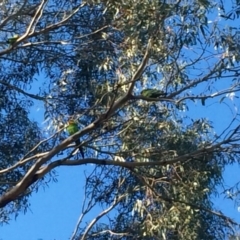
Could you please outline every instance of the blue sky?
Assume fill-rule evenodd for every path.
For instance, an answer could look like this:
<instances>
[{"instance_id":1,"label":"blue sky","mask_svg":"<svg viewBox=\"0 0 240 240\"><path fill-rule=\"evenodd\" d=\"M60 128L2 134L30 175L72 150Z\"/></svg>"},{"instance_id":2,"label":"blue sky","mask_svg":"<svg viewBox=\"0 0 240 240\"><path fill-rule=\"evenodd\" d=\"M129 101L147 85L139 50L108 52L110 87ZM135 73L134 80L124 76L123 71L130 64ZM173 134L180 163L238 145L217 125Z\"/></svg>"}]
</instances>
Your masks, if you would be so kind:
<instances>
[{"instance_id":1,"label":"blue sky","mask_svg":"<svg viewBox=\"0 0 240 240\"><path fill-rule=\"evenodd\" d=\"M69 238L74 228L80 213L83 200L83 185L84 181L83 174L83 167L65 167L58 170L59 177L57 183L51 182L46 190L40 189L38 193L33 193L31 200L31 211L28 211L26 215L21 214L16 220L12 220L9 225L2 227L0 233L0 239L7 240L36 240L40 239L47 240L65 240Z\"/></svg>"}]
</instances>

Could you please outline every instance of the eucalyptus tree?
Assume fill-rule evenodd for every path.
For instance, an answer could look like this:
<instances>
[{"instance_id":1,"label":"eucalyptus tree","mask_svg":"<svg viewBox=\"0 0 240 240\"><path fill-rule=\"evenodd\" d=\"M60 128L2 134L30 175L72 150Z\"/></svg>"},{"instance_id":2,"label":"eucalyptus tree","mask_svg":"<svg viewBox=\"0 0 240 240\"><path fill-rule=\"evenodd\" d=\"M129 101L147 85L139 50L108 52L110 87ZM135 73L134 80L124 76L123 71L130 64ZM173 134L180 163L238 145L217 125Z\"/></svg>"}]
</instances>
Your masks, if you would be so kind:
<instances>
[{"instance_id":1,"label":"eucalyptus tree","mask_svg":"<svg viewBox=\"0 0 240 240\"><path fill-rule=\"evenodd\" d=\"M210 196L217 191L217 186L223 182L222 175L225 165L238 161L239 137L238 112L233 108L233 117L229 120L229 124L216 132L213 125L204 118L194 118L192 101L203 108L214 102L219 109L239 92L239 30L232 21L239 16L239 1L234 2L231 9L220 1L197 0L193 1L116 1L110 0L94 1L12 1L1 2L0 26L1 34L0 56L1 118L1 168L0 173L2 184L0 201L2 221L7 221L9 214L28 207L31 192L44 184L46 178L54 180L56 167L95 164L96 168L86 179L85 189L86 197L85 207L73 234L72 239L151 239L223 239L232 232L237 223L216 210ZM46 129L42 129L29 116L30 110L38 101L43 105ZM96 205L101 205L106 209L87 225L83 225L83 217ZM70 136L65 133L70 118L78 125L80 130ZM84 149L84 160L80 154L75 154L77 148ZM107 215L110 220L100 222L101 218Z\"/></svg>"}]
</instances>

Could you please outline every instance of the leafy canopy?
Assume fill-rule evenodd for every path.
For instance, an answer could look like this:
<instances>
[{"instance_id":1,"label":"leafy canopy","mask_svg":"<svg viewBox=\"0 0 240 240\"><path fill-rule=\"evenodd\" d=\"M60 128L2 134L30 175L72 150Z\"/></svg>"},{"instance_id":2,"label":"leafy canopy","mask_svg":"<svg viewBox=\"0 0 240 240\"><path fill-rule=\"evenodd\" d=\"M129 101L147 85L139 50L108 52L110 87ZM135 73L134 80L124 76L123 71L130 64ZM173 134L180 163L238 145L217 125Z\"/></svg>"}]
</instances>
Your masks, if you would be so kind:
<instances>
[{"instance_id":1,"label":"leafy canopy","mask_svg":"<svg viewBox=\"0 0 240 240\"><path fill-rule=\"evenodd\" d=\"M115 1L111 0L95 1L62 1L58 0L46 1L4 0L0 6L0 27L1 33L0 56L0 167L1 186L0 191L1 222L8 222L12 213L18 214L22 210L26 211L31 201L30 193L56 179L55 171L57 167L95 164L96 168L85 178L85 199L82 217L99 205L105 209L95 221L85 225L81 217L72 239L201 239L224 239L233 233L237 223L217 210L210 198L223 182L222 173L227 164L238 163L239 155L239 116L231 101L237 96L239 89L239 30L232 20L239 18L239 1L230 6L218 1L197 0L193 1ZM214 103L219 111L224 111L223 106L228 105L232 112L228 123L217 130L212 122L195 114L192 102L199 108L204 109ZM44 129L32 115L39 103L44 124ZM78 154L73 154L76 147L84 148L85 160ZM237 199L237 185L227 190ZM107 214L109 221L100 221ZM74 119L74 123L68 123L69 118Z\"/></svg>"}]
</instances>

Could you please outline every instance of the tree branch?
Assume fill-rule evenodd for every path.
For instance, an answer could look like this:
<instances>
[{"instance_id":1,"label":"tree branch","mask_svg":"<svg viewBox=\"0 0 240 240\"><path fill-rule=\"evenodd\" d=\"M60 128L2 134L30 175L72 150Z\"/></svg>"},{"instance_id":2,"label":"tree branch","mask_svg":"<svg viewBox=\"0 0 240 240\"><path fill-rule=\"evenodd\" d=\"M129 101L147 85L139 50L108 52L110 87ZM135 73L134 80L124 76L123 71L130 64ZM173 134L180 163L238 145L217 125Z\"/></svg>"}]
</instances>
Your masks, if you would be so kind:
<instances>
[{"instance_id":1,"label":"tree branch","mask_svg":"<svg viewBox=\"0 0 240 240\"><path fill-rule=\"evenodd\" d=\"M0 84L4 85L10 89L16 90L17 92L22 93L22 94L32 98L36 100L46 101L47 98L46 97L42 97L34 94L28 93L19 88L8 83L1 80L0 79Z\"/></svg>"}]
</instances>

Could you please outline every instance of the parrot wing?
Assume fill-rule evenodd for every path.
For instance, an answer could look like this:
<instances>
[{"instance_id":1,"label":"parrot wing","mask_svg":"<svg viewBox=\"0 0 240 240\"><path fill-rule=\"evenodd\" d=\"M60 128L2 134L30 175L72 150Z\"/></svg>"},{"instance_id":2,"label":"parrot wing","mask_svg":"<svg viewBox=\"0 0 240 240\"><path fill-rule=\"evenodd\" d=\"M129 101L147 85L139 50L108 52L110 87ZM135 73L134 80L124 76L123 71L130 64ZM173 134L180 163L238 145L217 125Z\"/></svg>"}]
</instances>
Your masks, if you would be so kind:
<instances>
[{"instance_id":1,"label":"parrot wing","mask_svg":"<svg viewBox=\"0 0 240 240\"><path fill-rule=\"evenodd\" d=\"M79 129L77 123L74 122L70 120L69 123L69 124L66 129L67 129L67 130L70 136L71 135L72 135L79 131ZM80 145L79 149L80 152L83 158L84 158L84 152L82 147ZM80 144L80 140L78 138L75 142L76 146L79 146Z\"/></svg>"},{"instance_id":2,"label":"parrot wing","mask_svg":"<svg viewBox=\"0 0 240 240\"><path fill-rule=\"evenodd\" d=\"M145 97L152 98L157 98L161 96L165 95L163 91L155 89L145 89L141 91L141 95Z\"/></svg>"},{"instance_id":3,"label":"parrot wing","mask_svg":"<svg viewBox=\"0 0 240 240\"><path fill-rule=\"evenodd\" d=\"M69 124L66 129L67 129L67 130L70 136L71 135L72 135L76 133L79 129L77 124L75 123L69 123Z\"/></svg>"},{"instance_id":4,"label":"parrot wing","mask_svg":"<svg viewBox=\"0 0 240 240\"><path fill-rule=\"evenodd\" d=\"M9 38L8 37L7 43L11 44L12 45L16 42L19 37L18 35L14 35L13 37Z\"/></svg>"}]
</instances>

